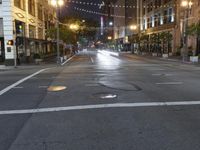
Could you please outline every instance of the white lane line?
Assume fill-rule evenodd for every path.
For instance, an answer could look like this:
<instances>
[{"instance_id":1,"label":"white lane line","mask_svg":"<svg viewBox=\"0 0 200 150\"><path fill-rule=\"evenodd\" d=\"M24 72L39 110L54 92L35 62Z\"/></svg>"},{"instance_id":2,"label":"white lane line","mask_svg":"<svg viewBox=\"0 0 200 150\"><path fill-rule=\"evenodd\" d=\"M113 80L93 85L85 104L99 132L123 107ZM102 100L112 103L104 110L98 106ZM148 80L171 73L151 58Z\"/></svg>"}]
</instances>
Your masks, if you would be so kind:
<instances>
[{"instance_id":1,"label":"white lane line","mask_svg":"<svg viewBox=\"0 0 200 150\"><path fill-rule=\"evenodd\" d=\"M162 76L164 74L152 74L152 76Z\"/></svg>"},{"instance_id":2,"label":"white lane line","mask_svg":"<svg viewBox=\"0 0 200 150\"><path fill-rule=\"evenodd\" d=\"M66 111L75 110L86 110L97 109L114 108L128 108L145 107L159 107L176 106L185 106L200 105L200 101L181 101L179 102L156 102L138 103L122 103L106 104L88 105L73 106L61 107L44 108L32 109L16 110L12 110L0 111L0 115L6 115L23 114L34 114L39 113L56 112Z\"/></svg>"},{"instance_id":3,"label":"white lane line","mask_svg":"<svg viewBox=\"0 0 200 150\"><path fill-rule=\"evenodd\" d=\"M51 68L47 68L45 69L39 70L38 72L34 73L33 74L26 77L22 79L11 85L0 91L0 96L11 90L12 88L16 87L22 83L35 76L41 73L42 72L46 71L47 70Z\"/></svg>"},{"instance_id":4,"label":"white lane line","mask_svg":"<svg viewBox=\"0 0 200 150\"><path fill-rule=\"evenodd\" d=\"M61 66L65 66L64 65L75 57L75 55L71 57L61 64Z\"/></svg>"},{"instance_id":5,"label":"white lane line","mask_svg":"<svg viewBox=\"0 0 200 150\"><path fill-rule=\"evenodd\" d=\"M165 74L165 76L175 76L172 74Z\"/></svg>"},{"instance_id":6,"label":"white lane line","mask_svg":"<svg viewBox=\"0 0 200 150\"><path fill-rule=\"evenodd\" d=\"M16 86L18 87L13 87L13 89L23 89L23 87L22 87Z\"/></svg>"},{"instance_id":7,"label":"white lane line","mask_svg":"<svg viewBox=\"0 0 200 150\"><path fill-rule=\"evenodd\" d=\"M48 86L39 86L38 88L42 89L43 88L48 88Z\"/></svg>"},{"instance_id":8,"label":"white lane line","mask_svg":"<svg viewBox=\"0 0 200 150\"><path fill-rule=\"evenodd\" d=\"M173 76L173 74L152 74L152 76Z\"/></svg>"},{"instance_id":9,"label":"white lane line","mask_svg":"<svg viewBox=\"0 0 200 150\"><path fill-rule=\"evenodd\" d=\"M165 71L165 69L149 69L147 70L154 71Z\"/></svg>"},{"instance_id":10,"label":"white lane line","mask_svg":"<svg viewBox=\"0 0 200 150\"><path fill-rule=\"evenodd\" d=\"M155 83L158 85L180 85L184 83L182 82L165 82L161 83Z\"/></svg>"},{"instance_id":11,"label":"white lane line","mask_svg":"<svg viewBox=\"0 0 200 150\"><path fill-rule=\"evenodd\" d=\"M94 87L101 86L99 84L85 84L86 87Z\"/></svg>"}]
</instances>

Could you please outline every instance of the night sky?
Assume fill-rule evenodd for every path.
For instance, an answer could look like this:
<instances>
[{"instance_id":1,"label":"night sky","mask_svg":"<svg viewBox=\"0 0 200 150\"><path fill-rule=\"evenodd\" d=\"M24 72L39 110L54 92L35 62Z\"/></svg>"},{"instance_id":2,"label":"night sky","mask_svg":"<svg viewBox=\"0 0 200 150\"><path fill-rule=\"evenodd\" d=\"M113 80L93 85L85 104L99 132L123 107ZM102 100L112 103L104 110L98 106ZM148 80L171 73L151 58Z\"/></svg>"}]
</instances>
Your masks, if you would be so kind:
<instances>
[{"instance_id":1,"label":"night sky","mask_svg":"<svg viewBox=\"0 0 200 150\"><path fill-rule=\"evenodd\" d=\"M101 8L100 10L98 6L94 6L94 5L92 6L80 4L77 4L70 2L67 3L66 1L66 5L63 9L63 11L62 15L65 16L78 16L88 19L94 19L98 21L100 20L100 15L92 14L85 12L79 11L74 9L74 7L87 10L91 11L102 12ZM98 3L102 3L102 0L76 0L74 1L83 2L89 2Z\"/></svg>"}]
</instances>

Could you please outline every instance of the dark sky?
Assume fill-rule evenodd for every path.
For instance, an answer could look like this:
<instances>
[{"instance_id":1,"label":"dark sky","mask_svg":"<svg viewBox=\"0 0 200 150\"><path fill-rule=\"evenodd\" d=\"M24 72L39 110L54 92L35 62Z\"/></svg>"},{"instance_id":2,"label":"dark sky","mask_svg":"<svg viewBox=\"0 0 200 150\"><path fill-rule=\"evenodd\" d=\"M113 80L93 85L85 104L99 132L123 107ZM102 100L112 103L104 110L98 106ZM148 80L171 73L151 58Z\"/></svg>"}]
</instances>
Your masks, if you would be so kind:
<instances>
[{"instance_id":1,"label":"dark sky","mask_svg":"<svg viewBox=\"0 0 200 150\"><path fill-rule=\"evenodd\" d=\"M87 10L92 11L99 12L103 11L97 6L92 5L94 6L89 5L79 4L78 4L70 2L68 2L67 4L66 2L66 6L67 7L63 8L63 14L61 15L71 16L75 16L73 15L77 16L77 15L84 18L91 19L89 18L93 19L98 20L96 21L100 20L100 15L92 14L86 12L75 10L74 7ZM82 2L97 3L102 3L102 0L73 0L76 2Z\"/></svg>"}]
</instances>

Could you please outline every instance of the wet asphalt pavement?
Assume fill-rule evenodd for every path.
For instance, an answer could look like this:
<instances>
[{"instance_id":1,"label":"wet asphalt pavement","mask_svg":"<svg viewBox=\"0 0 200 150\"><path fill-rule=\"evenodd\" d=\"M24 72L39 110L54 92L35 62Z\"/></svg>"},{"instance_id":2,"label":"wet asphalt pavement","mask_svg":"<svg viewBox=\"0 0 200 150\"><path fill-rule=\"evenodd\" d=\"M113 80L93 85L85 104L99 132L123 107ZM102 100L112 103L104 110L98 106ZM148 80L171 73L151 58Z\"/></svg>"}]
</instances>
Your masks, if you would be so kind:
<instances>
[{"instance_id":1,"label":"wet asphalt pavement","mask_svg":"<svg viewBox=\"0 0 200 150\"><path fill-rule=\"evenodd\" d=\"M68 63L61 67L55 66L29 79L13 88L0 96L0 150L200 150L200 105L157 106L123 107L104 107L107 104L128 104L139 103L146 104L160 102L185 102L199 101L200 83L200 67L196 66L161 60L157 59L153 59L127 54L114 55L104 51L90 51L86 52L82 52L76 56ZM0 73L0 91L19 80L48 66L41 66L32 69L5 71ZM17 114L18 111L23 110L37 109L39 108L59 108L49 112L29 113L26 111L21 114ZM64 86L66 89L56 92L46 90L51 86ZM60 110L69 106L81 106L73 110ZM14 110L12 114L1 114L1 111ZM81 109L85 106L91 106L93 109ZM102 108L95 108L99 104L103 104Z\"/></svg>"}]
</instances>

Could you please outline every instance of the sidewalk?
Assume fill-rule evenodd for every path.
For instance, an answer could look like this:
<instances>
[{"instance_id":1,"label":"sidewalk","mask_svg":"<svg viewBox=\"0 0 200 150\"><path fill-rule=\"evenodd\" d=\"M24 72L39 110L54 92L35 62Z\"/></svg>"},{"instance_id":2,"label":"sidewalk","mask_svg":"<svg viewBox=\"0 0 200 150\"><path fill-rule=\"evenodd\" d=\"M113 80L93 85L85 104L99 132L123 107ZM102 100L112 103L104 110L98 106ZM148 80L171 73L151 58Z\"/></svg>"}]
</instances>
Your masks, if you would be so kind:
<instances>
[{"instance_id":1,"label":"sidewalk","mask_svg":"<svg viewBox=\"0 0 200 150\"><path fill-rule=\"evenodd\" d=\"M154 60L152 59L157 60L167 61L174 62L178 62L178 63L191 65L200 66L200 62L196 63L194 63L190 61L184 61L183 62L182 57L178 56L180 57L172 56L168 57L170 58L166 58L155 56L147 55L143 55L128 53L121 53L119 54L123 56L123 55L130 58L136 56L143 58L142 57L144 58L148 58Z\"/></svg>"},{"instance_id":2,"label":"sidewalk","mask_svg":"<svg viewBox=\"0 0 200 150\"><path fill-rule=\"evenodd\" d=\"M10 66L0 65L0 71L4 71L14 69L14 67Z\"/></svg>"},{"instance_id":3,"label":"sidewalk","mask_svg":"<svg viewBox=\"0 0 200 150\"><path fill-rule=\"evenodd\" d=\"M52 58L45 59L45 60L38 64L33 63L25 64L21 64L16 66L18 67L10 66L6 66L2 64L0 64L0 72L3 71L8 71L17 70L32 69L39 68L37 69L45 68L54 67L58 65L57 62L56 57L52 57ZM68 59L64 61L63 59L63 63L65 63L70 60L71 60L72 56L74 56L75 55L71 55L69 58L68 56ZM62 64L61 65L62 67Z\"/></svg>"}]
</instances>

